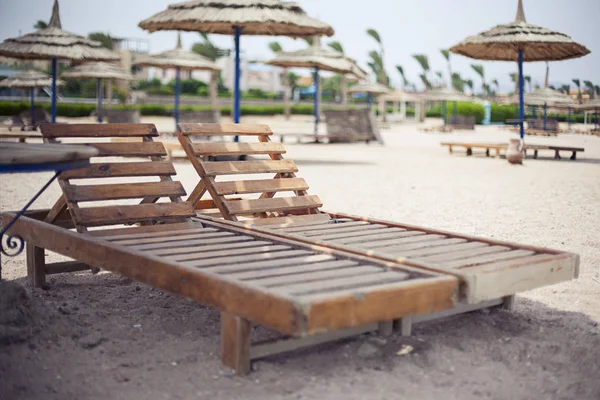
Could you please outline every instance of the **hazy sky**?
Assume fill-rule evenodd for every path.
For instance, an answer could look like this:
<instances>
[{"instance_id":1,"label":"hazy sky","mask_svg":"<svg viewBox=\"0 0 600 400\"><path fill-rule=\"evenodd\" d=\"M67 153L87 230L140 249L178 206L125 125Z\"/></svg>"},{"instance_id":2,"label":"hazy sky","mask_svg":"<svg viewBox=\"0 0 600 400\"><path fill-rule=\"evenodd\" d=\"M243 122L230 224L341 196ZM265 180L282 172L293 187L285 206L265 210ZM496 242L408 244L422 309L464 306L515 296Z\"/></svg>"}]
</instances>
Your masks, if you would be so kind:
<instances>
[{"instance_id":1,"label":"hazy sky","mask_svg":"<svg viewBox=\"0 0 600 400\"><path fill-rule=\"evenodd\" d=\"M337 40L342 43L348 55L356 59L365 69L369 51L377 48L376 43L364 33L369 27L378 30L384 41L386 67L395 84L401 81L394 65L402 65L411 81L419 82L420 67L411 56L416 53L428 54L432 71L443 71L446 76L447 66L438 49L450 47L466 37L496 25L514 20L518 0L371 0L367 1L333 0L297 0L307 13L330 24L336 31L335 37L323 41ZM600 17L600 0L524 0L526 17L528 22L565 33L589 48L592 54L580 59L550 63L550 84L570 83L574 77L600 84L600 27L597 22ZM60 0L63 29L80 34L86 34L93 31L103 31L119 37L149 38L152 53L173 48L176 40L175 32L160 32L149 34L137 26L138 22L164 9L176 0ZM53 0L0 0L0 40L30 32L37 19L49 20ZM484 63L487 80L498 79L502 90L509 90L513 87L508 74L516 70L516 64L501 62L483 62L452 55L452 69L474 80L476 87L480 87L480 80L469 65L473 63ZM267 43L278 39L286 51L304 47L303 41L286 38L256 37L242 37L242 47L248 58L266 60L272 56ZM545 68L543 63L527 63L524 74L531 75L534 81L543 84ZM234 45L230 36L212 35L217 46L228 48ZM184 33L183 38L184 47L189 47L200 38L196 33Z\"/></svg>"}]
</instances>

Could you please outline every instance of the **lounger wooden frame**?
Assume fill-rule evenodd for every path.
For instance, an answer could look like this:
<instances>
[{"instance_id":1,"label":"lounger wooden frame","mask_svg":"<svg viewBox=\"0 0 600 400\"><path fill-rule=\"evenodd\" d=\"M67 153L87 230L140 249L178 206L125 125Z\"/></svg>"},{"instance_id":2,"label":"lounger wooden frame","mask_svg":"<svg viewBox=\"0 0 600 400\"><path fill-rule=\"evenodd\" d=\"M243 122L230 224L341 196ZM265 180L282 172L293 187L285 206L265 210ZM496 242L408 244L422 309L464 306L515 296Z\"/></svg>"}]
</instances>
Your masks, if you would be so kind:
<instances>
[{"instance_id":1,"label":"lounger wooden frame","mask_svg":"<svg viewBox=\"0 0 600 400\"><path fill-rule=\"evenodd\" d=\"M442 142L441 145L449 148L449 154L453 154L455 147L461 147L466 149L466 155L469 156L473 155L473 149L484 149L486 157L490 157L490 150L494 150L496 158L500 156L502 151L506 151L509 146L505 143L482 143L460 142ZM531 151L533 152L533 158L537 160L539 151L554 151L554 158L558 160L562 159L560 152L563 151L572 153L569 159L572 160L576 160L578 152L584 152L585 148L567 146L545 145L530 144L526 143L523 148L526 155Z\"/></svg>"},{"instance_id":2,"label":"lounger wooden frame","mask_svg":"<svg viewBox=\"0 0 600 400\"><path fill-rule=\"evenodd\" d=\"M578 277L579 255L549 249L475 237L392 222L332 212L327 213L312 209L310 213L298 209L292 210L293 214L269 213L267 206L262 210L265 214L240 221L236 216L228 212L228 203L224 203L224 196L217 188L218 183L205 172L211 170L210 161L200 160L198 154L210 154L210 144L196 141L191 148L189 137L198 132L210 132L231 135L229 125L209 126L201 124L180 126L179 137L201 179L194 193L210 193L215 204L225 206L219 208L222 218L244 224L251 230L265 232L310 244L314 244L413 267L450 274L459 278L461 282L460 300L467 304L474 304L512 296L519 292L572 279ZM234 130L257 136L261 143L268 144L264 132L270 132L266 126L238 126ZM205 207L211 207L211 201L202 200L197 196L190 199L195 205L199 218L213 218L213 214L205 215ZM278 160L282 160L283 150L279 149Z\"/></svg>"},{"instance_id":3,"label":"lounger wooden frame","mask_svg":"<svg viewBox=\"0 0 600 400\"><path fill-rule=\"evenodd\" d=\"M103 151L102 155L113 155L118 151L122 157L144 157L151 160L140 167L138 160L128 163L102 161L89 167L60 174L60 181L63 194L52 210L32 211L17 221L10 232L22 236L27 244L27 263L30 283L40 287L48 274L79 271L90 268L107 270L192 299L217 308L222 312L221 325L222 360L242 375L250 371L250 360L372 330L389 333L395 320L417 314L428 314L452 309L456 300L459 281L453 277L282 238L267 233L251 232L239 226L228 226L222 221L201 221L188 219L193 213L190 203L182 203L170 177L175 173L172 164L160 160L165 151L161 144L151 141L157 130L151 125L71 125L66 129L44 128L46 140L73 138L108 138L121 135L141 136L149 146L132 147L127 143L85 142ZM108 212L102 220L81 211L79 203L100 198L114 200L142 198L142 203L123 205L118 213ZM161 176L160 180L142 185L130 183L131 191L112 184L78 185L71 180L132 175ZM286 335L285 339L251 344L251 323L263 325ZM179 207L175 215L147 214L147 205L153 205L159 195L170 197L172 203L159 203ZM69 257L76 261L45 264L45 249ZM15 213L4 213L3 222L9 221ZM124 223L138 226L121 227Z\"/></svg>"}]
</instances>

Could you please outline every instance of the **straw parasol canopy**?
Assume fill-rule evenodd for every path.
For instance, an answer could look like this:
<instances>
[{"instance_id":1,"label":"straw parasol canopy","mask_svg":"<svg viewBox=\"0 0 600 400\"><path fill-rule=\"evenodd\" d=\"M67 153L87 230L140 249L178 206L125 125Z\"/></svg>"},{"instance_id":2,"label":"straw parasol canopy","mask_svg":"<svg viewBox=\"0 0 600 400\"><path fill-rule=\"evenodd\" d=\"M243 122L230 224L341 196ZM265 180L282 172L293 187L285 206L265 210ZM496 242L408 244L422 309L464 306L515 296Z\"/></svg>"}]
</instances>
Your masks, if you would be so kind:
<instances>
[{"instance_id":1,"label":"straw parasol canopy","mask_svg":"<svg viewBox=\"0 0 600 400\"><path fill-rule=\"evenodd\" d=\"M592 100L582 104L578 104L573 107L579 110L587 111L592 110L600 110L600 99L596 99Z\"/></svg>"},{"instance_id":2,"label":"straw parasol canopy","mask_svg":"<svg viewBox=\"0 0 600 400\"><path fill-rule=\"evenodd\" d=\"M134 65L149 67L156 67L164 69L174 68L179 68L182 70L207 70L218 71L222 69L213 61L197 53L182 48L181 37L179 34L176 48L159 54L151 55L139 55L134 61Z\"/></svg>"},{"instance_id":3,"label":"straw parasol canopy","mask_svg":"<svg viewBox=\"0 0 600 400\"><path fill-rule=\"evenodd\" d=\"M134 80L133 76L127 71L113 64L102 62L93 62L91 63L85 63L75 67L74 67L60 75L64 78L72 78L95 79L104 79L127 80Z\"/></svg>"},{"instance_id":4,"label":"straw parasol canopy","mask_svg":"<svg viewBox=\"0 0 600 400\"><path fill-rule=\"evenodd\" d=\"M96 41L90 40L82 36L62 30L59 12L58 0L55 0L50 21L47 27L31 33L15 38L9 38L0 44L0 56L22 59L33 59L37 60L48 59L56 59L80 61L114 61L120 59L119 55L103 47L101 43Z\"/></svg>"},{"instance_id":5,"label":"straw parasol canopy","mask_svg":"<svg viewBox=\"0 0 600 400\"><path fill-rule=\"evenodd\" d=\"M153 32L160 30L178 30L231 35L235 34L235 27L241 27L244 35L287 36L294 37L305 37L325 35L332 36L335 32L329 25L308 16L298 4L291 2L283 2L279 0L194 0L171 5L165 10L139 23L140 28Z\"/></svg>"},{"instance_id":6,"label":"straw parasol canopy","mask_svg":"<svg viewBox=\"0 0 600 400\"><path fill-rule=\"evenodd\" d=\"M36 71L32 70L28 70L20 73L12 77L0 81L0 87L16 88L23 89L33 89L43 87L47 87L51 85L52 81L51 77L49 75ZM65 83L59 80L56 84L61 86Z\"/></svg>"},{"instance_id":7,"label":"straw parasol canopy","mask_svg":"<svg viewBox=\"0 0 600 400\"><path fill-rule=\"evenodd\" d=\"M498 25L489 30L470 37L450 48L450 52L481 60L518 61L519 49L523 54L523 61L527 62L544 61L557 61L581 57L591 53L586 47L572 40L568 35L531 24L526 21L522 0L519 0L517 15L514 22L508 24Z\"/></svg>"},{"instance_id":8,"label":"straw parasol canopy","mask_svg":"<svg viewBox=\"0 0 600 400\"><path fill-rule=\"evenodd\" d=\"M433 101L458 101L473 102L477 100L470 96L464 94L453 89L450 89L446 87L441 87L423 93L421 96L423 99Z\"/></svg>"},{"instance_id":9,"label":"straw parasol canopy","mask_svg":"<svg viewBox=\"0 0 600 400\"><path fill-rule=\"evenodd\" d=\"M395 90L383 95L378 99L385 101L392 101L409 102L413 102L420 101L421 97L414 93L406 92L402 90Z\"/></svg>"},{"instance_id":10,"label":"straw parasol canopy","mask_svg":"<svg viewBox=\"0 0 600 400\"><path fill-rule=\"evenodd\" d=\"M547 105L549 106L557 104L564 105L574 104L574 102L570 96L559 91L546 87L544 88L538 89L524 95L524 100L525 104L529 105L533 105L540 106ZM518 99L517 98L515 102L518 103Z\"/></svg>"},{"instance_id":11,"label":"straw parasol canopy","mask_svg":"<svg viewBox=\"0 0 600 400\"><path fill-rule=\"evenodd\" d=\"M377 95L384 94L388 94L391 92L390 89L378 83L361 83L351 87L348 91L351 93L367 93Z\"/></svg>"}]
</instances>

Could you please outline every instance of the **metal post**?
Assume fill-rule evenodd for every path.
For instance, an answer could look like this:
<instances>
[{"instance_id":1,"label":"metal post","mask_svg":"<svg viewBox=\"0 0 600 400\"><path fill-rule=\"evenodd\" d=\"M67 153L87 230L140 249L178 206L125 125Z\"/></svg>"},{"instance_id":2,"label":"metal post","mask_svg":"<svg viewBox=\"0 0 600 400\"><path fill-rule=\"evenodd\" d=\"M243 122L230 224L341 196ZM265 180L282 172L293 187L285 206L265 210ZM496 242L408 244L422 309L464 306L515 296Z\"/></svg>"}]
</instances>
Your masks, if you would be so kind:
<instances>
[{"instance_id":1,"label":"metal post","mask_svg":"<svg viewBox=\"0 0 600 400\"><path fill-rule=\"evenodd\" d=\"M234 27L234 31L235 35L234 39L235 45L235 72L234 95L234 123L239 125L241 112L240 107L240 43L241 27ZM239 137L235 135L234 141L237 142L239 141Z\"/></svg>"},{"instance_id":2,"label":"metal post","mask_svg":"<svg viewBox=\"0 0 600 400\"><path fill-rule=\"evenodd\" d=\"M31 115L32 125L35 126L35 88L31 88L30 91L30 96L31 106L30 104L31 110Z\"/></svg>"},{"instance_id":3,"label":"metal post","mask_svg":"<svg viewBox=\"0 0 600 400\"><path fill-rule=\"evenodd\" d=\"M598 126L598 110L596 107L595 112L595 116L594 129L597 130Z\"/></svg>"},{"instance_id":4,"label":"metal post","mask_svg":"<svg viewBox=\"0 0 600 400\"><path fill-rule=\"evenodd\" d=\"M546 131L547 123L547 105L548 104L544 103L544 117L543 130Z\"/></svg>"},{"instance_id":5,"label":"metal post","mask_svg":"<svg viewBox=\"0 0 600 400\"><path fill-rule=\"evenodd\" d=\"M102 123L103 122L102 109L103 98L102 87L102 78L98 78L97 81L97 119L98 123Z\"/></svg>"},{"instance_id":6,"label":"metal post","mask_svg":"<svg viewBox=\"0 0 600 400\"><path fill-rule=\"evenodd\" d=\"M442 113L443 125L446 126L446 120L447 106L447 102L445 101L443 101L442 106Z\"/></svg>"},{"instance_id":7,"label":"metal post","mask_svg":"<svg viewBox=\"0 0 600 400\"><path fill-rule=\"evenodd\" d=\"M176 74L175 95L175 107L174 111L175 127L175 131L177 131L177 127L179 120L180 95L181 87L181 69L180 67L176 67Z\"/></svg>"},{"instance_id":8,"label":"metal post","mask_svg":"<svg viewBox=\"0 0 600 400\"><path fill-rule=\"evenodd\" d=\"M52 123L56 123L57 101L57 87L56 83L57 79L57 71L58 67L56 58L52 58L52 83L51 88L52 92L51 103L51 109Z\"/></svg>"},{"instance_id":9,"label":"metal post","mask_svg":"<svg viewBox=\"0 0 600 400\"><path fill-rule=\"evenodd\" d=\"M453 106L453 117L452 121L453 125L456 125L457 117L457 101L454 101Z\"/></svg>"},{"instance_id":10,"label":"metal post","mask_svg":"<svg viewBox=\"0 0 600 400\"><path fill-rule=\"evenodd\" d=\"M537 119L537 108L536 106L532 106L532 117L535 119Z\"/></svg>"},{"instance_id":11,"label":"metal post","mask_svg":"<svg viewBox=\"0 0 600 400\"><path fill-rule=\"evenodd\" d=\"M568 111L568 127L570 131L571 125L571 109L569 106Z\"/></svg>"},{"instance_id":12,"label":"metal post","mask_svg":"<svg viewBox=\"0 0 600 400\"><path fill-rule=\"evenodd\" d=\"M367 106L370 110L372 108L373 98L371 93L367 93L366 102L367 102ZM382 112L384 111L379 111Z\"/></svg>"},{"instance_id":13,"label":"metal post","mask_svg":"<svg viewBox=\"0 0 600 400\"><path fill-rule=\"evenodd\" d=\"M524 140L524 92L523 94L524 88L523 65L523 54L522 50L519 50L518 57L519 81L519 115L520 123L519 121L520 129L520 136L521 140Z\"/></svg>"},{"instance_id":14,"label":"metal post","mask_svg":"<svg viewBox=\"0 0 600 400\"><path fill-rule=\"evenodd\" d=\"M315 117L314 135L316 136L318 135L319 113L319 68L315 66L314 75L315 88L314 103L314 119Z\"/></svg>"}]
</instances>

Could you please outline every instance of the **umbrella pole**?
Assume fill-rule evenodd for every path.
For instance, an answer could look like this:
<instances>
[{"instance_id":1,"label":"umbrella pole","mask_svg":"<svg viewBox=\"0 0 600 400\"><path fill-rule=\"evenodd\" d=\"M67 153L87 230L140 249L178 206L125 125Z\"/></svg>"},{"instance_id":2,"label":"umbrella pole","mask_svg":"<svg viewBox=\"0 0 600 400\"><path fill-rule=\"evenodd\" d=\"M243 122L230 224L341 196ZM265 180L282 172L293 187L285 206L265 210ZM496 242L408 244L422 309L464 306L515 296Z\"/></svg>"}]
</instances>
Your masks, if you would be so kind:
<instances>
[{"instance_id":1,"label":"umbrella pole","mask_svg":"<svg viewBox=\"0 0 600 400\"><path fill-rule=\"evenodd\" d=\"M598 110L596 107L595 112L595 120L594 129L596 130L598 127Z\"/></svg>"},{"instance_id":2,"label":"umbrella pole","mask_svg":"<svg viewBox=\"0 0 600 400\"><path fill-rule=\"evenodd\" d=\"M177 126L179 122L179 113L180 101L181 79L181 69L180 67L176 67L176 74L175 95L175 106L174 111L175 127L175 131L177 131Z\"/></svg>"},{"instance_id":3,"label":"umbrella pole","mask_svg":"<svg viewBox=\"0 0 600 400\"><path fill-rule=\"evenodd\" d=\"M56 91L57 85L56 86L57 76L57 59L53 57L52 62L52 83L51 88L52 92L51 103L51 111L52 123L56 122L57 95Z\"/></svg>"},{"instance_id":4,"label":"umbrella pole","mask_svg":"<svg viewBox=\"0 0 600 400\"><path fill-rule=\"evenodd\" d=\"M32 125L36 126L35 125L35 88L31 88L30 91L30 96L31 106L30 104L31 110L31 115Z\"/></svg>"},{"instance_id":5,"label":"umbrella pole","mask_svg":"<svg viewBox=\"0 0 600 400\"><path fill-rule=\"evenodd\" d=\"M543 130L546 131L547 125L547 105L548 104L544 103L544 119Z\"/></svg>"},{"instance_id":6,"label":"umbrella pole","mask_svg":"<svg viewBox=\"0 0 600 400\"><path fill-rule=\"evenodd\" d=\"M453 106L453 117L452 121L453 125L456 125L457 117L457 101L454 101Z\"/></svg>"},{"instance_id":7,"label":"umbrella pole","mask_svg":"<svg viewBox=\"0 0 600 400\"><path fill-rule=\"evenodd\" d=\"M234 123L239 125L240 119L240 43L241 27L236 26L234 28L235 38L234 36L235 48L235 72L234 95ZM239 141L239 137L235 135L234 141L237 142Z\"/></svg>"},{"instance_id":8,"label":"umbrella pole","mask_svg":"<svg viewBox=\"0 0 600 400\"><path fill-rule=\"evenodd\" d=\"M571 109L569 106L568 111L568 128L570 131L571 125Z\"/></svg>"},{"instance_id":9,"label":"umbrella pole","mask_svg":"<svg viewBox=\"0 0 600 400\"><path fill-rule=\"evenodd\" d=\"M102 78L98 78L97 81L97 120L98 124L103 122L102 109L103 96L102 89Z\"/></svg>"},{"instance_id":10,"label":"umbrella pole","mask_svg":"<svg viewBox=\"0 0 600 400\"><path fill-rule=\"evenodd\" d=\"M318 111L319 105L319 68L315 66L314 75L315 86L314 105L314 118L315 122L314 129L314 135L316 136L318 135L319 113L319 109Z\"/></svg>"},{"instance_id":11,"label":"umbrella pole","mask_svg":"<svg viewBox=\"0 0 600 400\"><path fill-rule=\"evenodd\" d=\"M532 106L532 115L534 119L537 119L537 108L536 106Z\"/></svg>"},{"instance_id":12,"label":"umbrella pole","mask_svg":"<svg viewBox=\"0 0 600 400\"><path fill-rule=\"evenodd\" d=\"M367 107L370 109L372 108L372 104L373 102L371 93L367 93L367 97L366 99L367 103ZM380 110L381 113L383 113L383 110Z\"/></svg>"},{"instance_id":13,"label":"umbrella pole","mask_svg":"<svg viewBox=\"0 0 600 400\"><path fill-rule=\"evenodd\" d=\"M521 140L524 140L524 96L523 92L524 88L523 65L523 54L522 50L519 50L518 57L519 81L519 114L520 136Z\"/></svg>"},{"instance_id":14,"label":"umbrella pole","mask_svg":"<svg viewBox=\"0 0 600 400\"><path fill-rule=\"evenodd\" d=\"M445 101L443 101L442 106L442 112L443 126L446 126L446 120L447 106L447 102Z\"/></svg>"}]
</instances>

